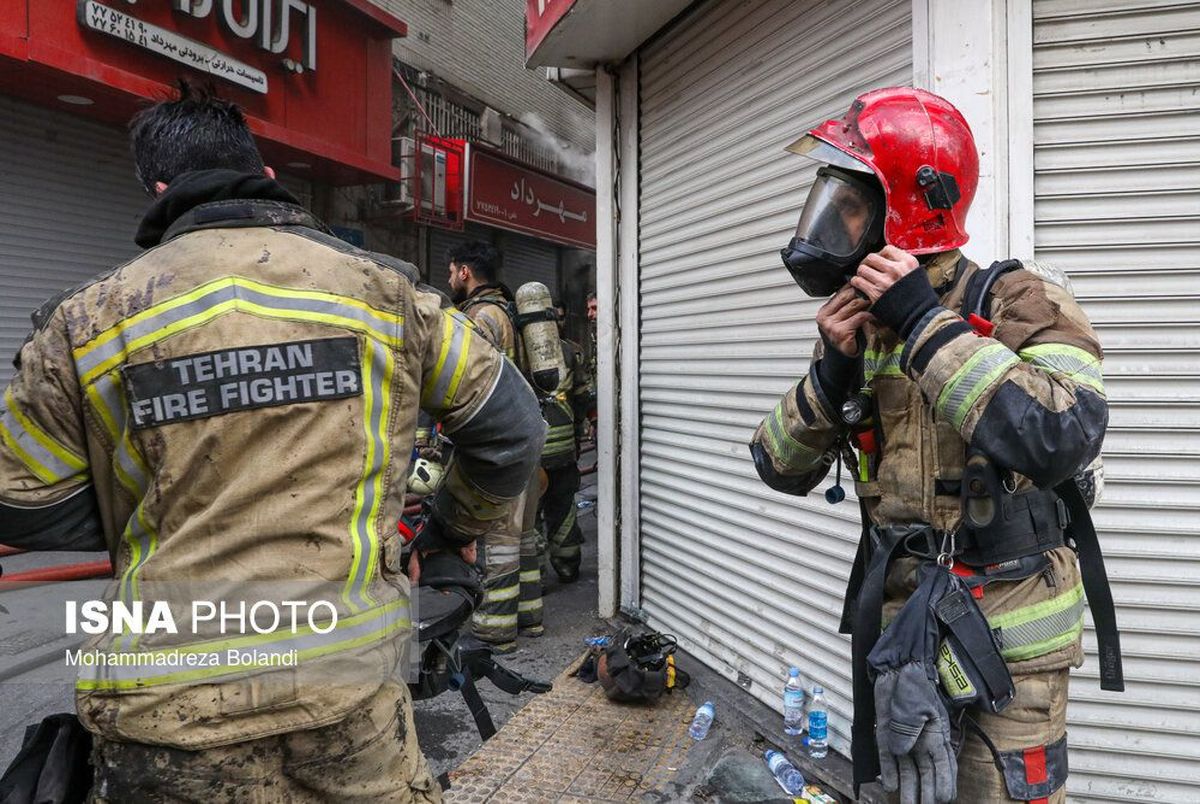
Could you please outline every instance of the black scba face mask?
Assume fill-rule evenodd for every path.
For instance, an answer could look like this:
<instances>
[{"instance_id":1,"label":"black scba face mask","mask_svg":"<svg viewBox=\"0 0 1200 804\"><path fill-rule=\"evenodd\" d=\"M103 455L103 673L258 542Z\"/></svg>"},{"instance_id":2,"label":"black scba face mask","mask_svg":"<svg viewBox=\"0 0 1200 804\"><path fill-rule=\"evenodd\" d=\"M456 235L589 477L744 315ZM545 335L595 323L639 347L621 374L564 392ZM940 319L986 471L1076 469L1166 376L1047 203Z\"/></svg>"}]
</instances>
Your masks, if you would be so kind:
<instances>
[{"instance_id":1,"label":"black scba face mask","mask_svg":"<svg viewBox=\"0 0 1200 804\"><path fill-rule=\"evenodd\" d=\"M873 176L825 165L819 170L804 207L794 237L780 253L783 263L798 285L811 297L826 297L832 295L846 283L865 256L883 246L885 201L881 186Z\"/></svg>"}]
</instances>

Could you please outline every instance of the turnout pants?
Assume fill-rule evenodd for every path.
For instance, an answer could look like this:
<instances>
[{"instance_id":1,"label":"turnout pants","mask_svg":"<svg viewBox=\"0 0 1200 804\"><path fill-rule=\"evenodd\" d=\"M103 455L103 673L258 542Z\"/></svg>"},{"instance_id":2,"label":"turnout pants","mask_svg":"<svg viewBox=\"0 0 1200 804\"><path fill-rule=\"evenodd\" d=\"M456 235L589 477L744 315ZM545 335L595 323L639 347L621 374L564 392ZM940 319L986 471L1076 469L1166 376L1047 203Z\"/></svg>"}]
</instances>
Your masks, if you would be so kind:
<instances>
[{"instance_id":1,"label":"turnout pants","mask_svg":"<svg viewBox=\"0 0 1200 804\"><path fill-rule=\"evenodd\" d=\"M577 523L576 495L580 487L580 476L577 463L573 461L568 465L548 470L549 484L543 500L543 506L549 561L558 576L565 581L575 580L579 575L583 535Z\"/></svg>"},{"instance_id":2,"label":"turnout pants","mask_svg":"<svg viewBox=\"0 0 1200 804\"><path fill-rule=\"evenodd\" d=\"M514 645L517 637L517 614L519 587L519 560L521 536L518 523L514 521L502 531L486 535L478 544L478 564L484 576L484 600L472 616L473 634L481 640L499 647L508 647Z\"/></svg>"},{"instance_id":3,"label":"turnout pants","mask_svg":"<svg viewBox=\"0 0 1200 804\"><path fill-rule=\"evenodd\" d=\"M520 556L518 626L521 631L531 636L540 635L543 631L543 611L540 557L540 534L537 527L537 515L541 494L539 474L536 469L527 490L522 513L520 544Z\"/></svg>"},{"instance_id":4,"label":"turnout pants","mask_svg":"<svg viewBox=\"0 0 1200 804\"><path fill-rule=\"evenodd\" d=\"M334 801L367 804L374 802L442 802L442 794L419 747L407 687L390 681L370 700L342 721L314 729L287 733L216 748L190 751L155 745L117 742L95 737L93 755L95 782L89 801L98 804L138 804L142 802L204 804L220 801L230 804L290 804Z\"/></svg>"}]
</instances>

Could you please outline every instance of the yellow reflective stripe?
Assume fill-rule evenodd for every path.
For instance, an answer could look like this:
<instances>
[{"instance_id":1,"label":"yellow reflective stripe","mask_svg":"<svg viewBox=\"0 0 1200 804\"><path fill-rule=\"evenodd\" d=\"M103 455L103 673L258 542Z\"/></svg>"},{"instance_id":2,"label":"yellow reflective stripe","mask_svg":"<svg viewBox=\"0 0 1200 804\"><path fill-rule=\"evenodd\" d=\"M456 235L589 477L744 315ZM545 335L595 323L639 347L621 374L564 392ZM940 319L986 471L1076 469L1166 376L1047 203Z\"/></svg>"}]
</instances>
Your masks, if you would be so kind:
<instances>
[{"instance_id":1,"label":"yellow reflective stripe","mask_svg":"<svg viewBox=\"0 0 1200 804\"><path fill-rule=\"evenodd\" d=\"M124 651L150 657L166 657L216 653L219 657L230 650L259 648L278 653L297 650L297 663L335 653L343 652L384 640L396 632L411 628L407 600L401 599L358 614L339 619L334 629L326 634L315 633L309 625L297 627L295 634L257 634L234 638L145 651ZM238 666L215 666L182 671L169 671L152 675L144 675L153 661L149 660L132 666L87 667L83 670L98 674L90 678L80 677L75 688L83 690L129 690L164 684L181 683L203 679L209 680L230 675L238 676L264 672L262 668ZM99 678L101 672L117 677ZM373 623L382 620L378 627Z\"/></svg>"},{"instance_id":2,"label":"yellow reflective stripe","mask_svg":"<svg viewBox=\"0 0 1200 804\"><path fill-rule=\"evenodd\" d=\"M391 390L394 376L395 364L394 353L388 349L381 349L385 365L384 373L380 383L381 399L381 409L379 419L379 426L376 432L381 452L378 463L381 470L386 469L390 463L390 452L391 440L387 429L391 421L392 399ZM375 575L380 554L378 520L385 492L383 485L384 471L377 471L374 478L375 494L368 521L369 546L368 563L363 581L364 587L364 595L370 600L366 587Z\"/></svg>"},{"instance_id":3,"label":"yellow reflective stripe","mask_svg":"<svg viewBox=\"0 0 1200 804\"><path fill-rule=\"evenodd\" d=\"M1090 387L1101 394L1105 394L1101 364L1098 357L1081 348L1065 344L1048 343L1028 347L1019 351L1018 355L1023 361L1052 372L1062 373L1075 382Z\"/></svg>"},{"instance_id":4,"label":"yellow reflective stripe","mask_svg":"<svg viewBox=\"0 0 1200 804\"><path fill-rule=\"evenodd\" d=\"M422 397L423 403L427 405L431 403L431 399L436 385L444 370L451 348L454 332L454 319L444 310L442 316L442 340L439 355L432 370L423 384Z\"/></svg>"},{"instance_id":5,"label":"yellow reflective stripe","mask_svg":"<svg viewBox=\"0 0 1200 804\"><path fill-rule=\"evenodd\" d=\"M519 596L519 585L486 590L483 603L495 603L515 599Z\"/></svg>"},{"instance_id":6,"label":"yellow reflective stripe","mask_svg":"<svg viewBox=\"0 0 1200 804\"><path fill-rule=\"evenodd\" d=\"M868 383L874 376L904 376L900 368L900 358L905 344L900 344L890 350L884 351L867 349L864 353L864 377Z\"/></svg>"},{"instance_id":7,"label":"yellow reflective stripe","mask_svg":"<svg viewBox=\"0 0 1200 804\"><path fill-rule=\"evenodd\" d=\"M518 617L516 613L508 614L488 614L477 611L473 615L472 620L478 627L485 628L504 628L516 625Z\"/></svg>"},{"instance_id":8,"label":"yellow reflective stripe","mask_svg":"<svg viewBox=\"0 0 1200 804\"><path fill-rule=\"evenodd\" d=\"M540 597L535 600L520 601L518 605L518 613L526 613L535 611L539 611L543 609L543 602Z\"/></svg>"},{"instance_id":9,"label":"yellow reflective stripe","mask_svg":"<svg viewBox=\"0 0 1200 804\"><path fill-rule=\"evenodd\" d=\"M1020 360L1001 343L991 343L975 352L947 382L940 393L936 405L939 415L948 420L956 427L960 427L971 407L999 376Z\"/></svg>"},{"instance_id":10,"label":"yellow reflective stripe","mask_svg":"<svg viewBox=\"0 0 1200 804\"><path fill-rule=\"evenodd\" d=\"M524 571L519 573L519 580L523 583L538 582L541 578L541 574L540 569Z\"/></svg>"},{"instance_id":11,"label":"yellow reflective stripe","mask_svg":"<svg viewBox=\"0 0 1200 804\"><path fill-rule=\"evenodd\" d=\"M278 287L239 277L225 277L205 284L190 292L163 302L118 323L74 351L81 382L87 384L100 375L123 363L130 353L177 333L208 322L227 313L237 311L268 318L327 324L371 336L398 350L403 347L403 317L376 309L354 298L335 294Z\"/></svg>"},{"instance_id":12,"label":"yellow reflective stripe","mask_svg":"<svg viewBox=\"0 0 1200 804\"><path fill-rule=\"evenodd\" d=\"M54 469L65 470L70 473L59 472L61 480L81 475L86 477L88 465L86 459L57 441L23 413L15 403L11 386L4 394L4 410L26 434L59 463L60 467L45 467L49 470ZM19 434L11 432L11 425L6 427L1 416L0 424L12 439L14 450L26 453L15 445L20 440Z\"/></svg>"},{"instance_id":13,"label":"yellow reflective stripe","mask_svg":"<svg viewBox=\"0 0 1200 804\"><path fill-rule=\"evenodd\" d=\"M767 441L773 456L786 466L793 469L806 469L821 459L822 453L798 441L789 433L785 424L786 396L766 419L764 431L767 437ZM802 388L798 393L804 393Z\"/></svg>"},{"instance_id":14,"label":"yellow reflective stripe","mask_svg":"<svg viewBox=\"0 0 1200 804\"><path fill-rule=\"evenodd\" d=\"M366 449L362 474L355 490L355 500L350 523L350 533L353 552L351 566L342 597L351 610L356 612L372 603L368 588L378 552L378 536L376 530L379 508L383 494L382 480L389 448L387 431L390 411L390 390L394 369L394 356L391 351L368 339L365 343L362 363L363 409L363 427Z\"/></svg>"},{"instance_id":15,"label":"yellow reflective stripe","mask_svg":"<svg viewBox=\"0 0 1200 804\"><path fill-rule=\"evenodd\" d=\"M1006 661L1018 661L1043 655L1073 642L1082 633L1084 609L1084 594L1081 582L1063 594L1049 600L993 616L988 621L991 628L999 634L1001 654Z\"/></svg>"}]
</instances>

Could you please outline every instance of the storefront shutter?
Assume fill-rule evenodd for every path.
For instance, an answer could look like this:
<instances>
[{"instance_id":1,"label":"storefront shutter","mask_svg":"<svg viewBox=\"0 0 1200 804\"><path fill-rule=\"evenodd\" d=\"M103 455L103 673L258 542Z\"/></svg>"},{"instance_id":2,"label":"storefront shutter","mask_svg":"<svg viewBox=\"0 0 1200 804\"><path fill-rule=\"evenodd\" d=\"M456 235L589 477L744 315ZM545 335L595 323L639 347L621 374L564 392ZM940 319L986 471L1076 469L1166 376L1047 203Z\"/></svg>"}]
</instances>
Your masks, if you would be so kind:
<instances>
[{"instance_id":1,"label":"storefront shutter","mask_svg":"<svg viewBox=\"0 0 1200 804\"><path fill-rule=\"evenodd\" d=\"M859 532L858 507L852 499L830 507L819 492L801 499L774 492L759 482L746 447L757 424L806 369L816 334L814 319L820 301L805 297L780 264L778 250L790 240L816 165L782 150L809 127L844 112L855 95L874 87L909 84L912 79L911 2L896 0L837 3L783 0L755 3L725 1L707 4L641 53L639 250L640 334L640 602L655 627L678 635L685 648L777 710L788 665L798 665L806 685L822 684L829 696L831 744L846 752L851 719L850 643L837 633L843 593Z\"/></svg>"},{"instance_id":2,"label":"storefront shutter","mask_svg":"<svg viewBox=\"0 0 1200 804\"><path fill-rule=\"evenodd\" d=\"M7 385L13 373L11 360L31 329L30 313L51 297L124 262L140 252L133 239L138 223L150 200L137 182L125 132L63 113L0 97L0 387Z\"/></svg>"},{"instance_id":3,"label":"storefront shutter","mask_svg":"<svg viewBox=\"0 0 1200 804\"><path fill-rule=\"evenodd\" d=\"M558 277L558 248L555 244L520 235L505 233L500 245L503 255L502 280L515 292L524 283L534 281L541 282L549 289L554 300L558 302L560 295Z\"/></svg>"},{"instance_id":4,"label":"storefront shutter","mask_svg":"<svg viewBox=\"0 0 1200 804\"><path fill-rule=\"evenodd\" d=\"M1071 793L1092 800L1200 801L1200 683L1200 432L1200 4L1117 0L1040 0L1034 3L1034 50L1035 240L1037 257L1066 269L1103 345L1111 421L1104 448L1107 488L1095 515L1113 586L1125 655L1126 693L1100 692L1094 634L1087 632L1087 664L1073 675L1068 727L1071 747Z\"/></svg>"}]
</instances>

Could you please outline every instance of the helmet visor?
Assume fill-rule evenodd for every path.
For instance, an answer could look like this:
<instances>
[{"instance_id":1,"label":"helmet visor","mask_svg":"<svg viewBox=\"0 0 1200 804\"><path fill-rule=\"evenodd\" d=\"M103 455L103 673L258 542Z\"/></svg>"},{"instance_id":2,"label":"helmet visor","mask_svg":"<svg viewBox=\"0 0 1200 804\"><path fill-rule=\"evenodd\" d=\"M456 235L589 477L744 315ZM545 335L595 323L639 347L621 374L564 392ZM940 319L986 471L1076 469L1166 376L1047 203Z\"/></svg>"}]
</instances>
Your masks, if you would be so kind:
<instances>
[{"instance_id":1,"label":"helmet visor","mask_svg":"<svg viewBox=\"0 0 1200 804\"><path fill-rule=\"evenodd\" d=\"M802 212L795 234L795 239L808 244L834 258L849 258L859 253L878 237L881 217L881 193L875 191L865 182L855 180L843 172L823 167L818 173Z\"/></svg>"}]
</instances>

